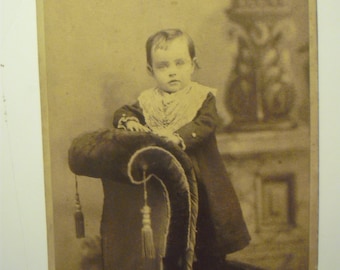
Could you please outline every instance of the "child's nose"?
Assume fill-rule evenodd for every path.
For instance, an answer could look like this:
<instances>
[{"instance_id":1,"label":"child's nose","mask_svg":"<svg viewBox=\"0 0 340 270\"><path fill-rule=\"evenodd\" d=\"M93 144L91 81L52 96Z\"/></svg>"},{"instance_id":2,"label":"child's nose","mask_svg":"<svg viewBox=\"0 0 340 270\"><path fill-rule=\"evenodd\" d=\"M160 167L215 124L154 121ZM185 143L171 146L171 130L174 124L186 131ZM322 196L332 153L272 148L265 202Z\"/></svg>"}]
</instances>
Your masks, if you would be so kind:
<instances>
[{"instance_id":1,"label":"child's nose","mask_svg":"<svg viewBox=\"0 0 340 270\"><path fill-rule=\"evenodd\" d=\"M169 76L171 77L175 76L177 72L176 67L173 66L169 68Z\"/></svg>"}]
</instances>

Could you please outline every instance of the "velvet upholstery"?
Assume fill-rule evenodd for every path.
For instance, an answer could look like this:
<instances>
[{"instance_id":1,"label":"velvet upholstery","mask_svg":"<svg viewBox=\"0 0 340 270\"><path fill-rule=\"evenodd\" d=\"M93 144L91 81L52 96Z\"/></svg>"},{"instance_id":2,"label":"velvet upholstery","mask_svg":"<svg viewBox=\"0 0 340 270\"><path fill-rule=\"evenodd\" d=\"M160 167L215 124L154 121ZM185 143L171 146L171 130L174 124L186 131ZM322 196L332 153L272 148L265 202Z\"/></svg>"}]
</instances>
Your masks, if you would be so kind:
<instances>
[{"instance_id":1,"label":"velvet upholstery","mask_svg":"<svg viewBox=\"0 0 340 270\"><path fill-rule=\"evenodd\" d=\"M194 258L195 233L198 205L197 183L191 162L187 155L179 147L164 141L158 137L149 133L131 132L115 129L106 129L80 135L73 142L69 150L69 168L76 174L102 179L104 197L101 227L102 248L104 269L134 270L139 269L160 269L164 258L170 258L177 269L191 269ZM142 218L140 211L144 203L143 194L143 181L147 178L148 203L152 210L151 216L156 252L156 260L147 260L142 258L141 234Z\"/></svg>"}]
</instances>

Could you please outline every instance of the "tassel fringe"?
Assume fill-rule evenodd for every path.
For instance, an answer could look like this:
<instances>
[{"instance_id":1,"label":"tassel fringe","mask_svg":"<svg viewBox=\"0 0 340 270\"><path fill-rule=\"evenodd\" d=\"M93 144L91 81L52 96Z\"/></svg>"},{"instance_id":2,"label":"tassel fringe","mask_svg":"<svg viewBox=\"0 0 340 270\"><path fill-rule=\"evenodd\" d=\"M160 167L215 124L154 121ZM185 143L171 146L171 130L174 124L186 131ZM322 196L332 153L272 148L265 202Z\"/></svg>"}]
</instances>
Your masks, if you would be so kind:
<instances>
[{"instance_id":1,"label":"tassel fringe","mask_svg":"<svg viewBox=\"0 0 340 270\"><path fill-rule=\"evenodd\" d=\"M142 256L145 258L150 259L154 259L155 257L155 248L153 238L153 231L151 225L151 209L148 205L148 200L146 184L146 169L145 167L143 171L144 183L143 185L144 189L144 205L142 209L141 208L142 218L143 216L142 221L143 226L141 231L142 233Z\"/></svg>"},{"instance_id":2,"label":"tassel fringe","mask_svg":"<svg viewBox=\"0 0 340 270\"><path fill-rule=\"evenodd\" d=\"M85 236L85 231L84 216L81 207L79 195L78 190L78 184L77 177L75 174L75 187L76 191L75 198L75 203L76 209L74 215L75 224L76 236L78 238L84 238Z\"/></svg>"},{"instance_id":3,"label":"tassel fringe","mask_svg":"<svg viewBox=\"0 0 340 270\"><path fill-rule=\"evenodd\" d=\"M153 231L151 225L151 221L150 216L151 210L149 206L145 205L142 209L141 211L143 215L143 219L142 224L143 222L142 233L142 254L144 258L154 259L155 257L155 250L153 238Z\"/></svg>"}]
</instances>

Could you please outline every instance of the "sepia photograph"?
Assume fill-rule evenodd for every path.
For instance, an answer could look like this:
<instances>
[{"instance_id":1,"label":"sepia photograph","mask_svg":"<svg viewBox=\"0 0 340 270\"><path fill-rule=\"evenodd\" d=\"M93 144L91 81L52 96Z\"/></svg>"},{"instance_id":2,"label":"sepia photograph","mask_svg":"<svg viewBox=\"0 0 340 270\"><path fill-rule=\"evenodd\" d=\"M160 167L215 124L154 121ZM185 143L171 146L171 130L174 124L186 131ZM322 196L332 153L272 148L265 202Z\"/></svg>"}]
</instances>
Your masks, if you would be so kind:
<instances>
[{"instance_id":1,"label":"sepia photograph","mask_svg":"<svg viewBox=\"0 0 340 270\"><path fill-rule=\"evenodd\" d=\"M48 243L48 262L50 270L287 270L316 269L318 246L318 129L316 0L219 0L208 2L200 0L130 1L49 1L37 0L39 64L43 134L44 166Z\"/></svg>"}]
</instances>

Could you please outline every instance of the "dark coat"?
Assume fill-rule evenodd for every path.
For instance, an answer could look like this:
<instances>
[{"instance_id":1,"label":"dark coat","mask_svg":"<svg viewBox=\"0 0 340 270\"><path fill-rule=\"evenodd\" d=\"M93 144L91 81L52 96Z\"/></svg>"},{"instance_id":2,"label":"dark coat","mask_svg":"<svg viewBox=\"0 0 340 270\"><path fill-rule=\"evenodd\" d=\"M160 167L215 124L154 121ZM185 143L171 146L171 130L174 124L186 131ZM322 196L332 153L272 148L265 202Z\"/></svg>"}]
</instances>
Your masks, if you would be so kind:
<instances>
[{"instance_id":1,"label":"dark coat","mask_svg":"<svg viewBox=\"0 0 340 270\"><path fill-rule=\"evenodd\" d=\"M199 200L199 214L197 224L197 242L196 247L198 252L209 253L217 256L221 256L241 249L248 245L250 238L248 231L243 218L239 202L233 187L226 171L222 158L218 151L215 134L218 118L216 107L216 101L213 94L209 94L197 113L196 117L189 123L180 128L177 132L184 142L186 147L184 151L188 154L192 161L198 182ZM137 117L141 124L145 124L145 121L142 110L138 102L132 105L126 105L116 111L114 115L113 124L116 128L121 117Z\"/></svg>"}]
</instances>

